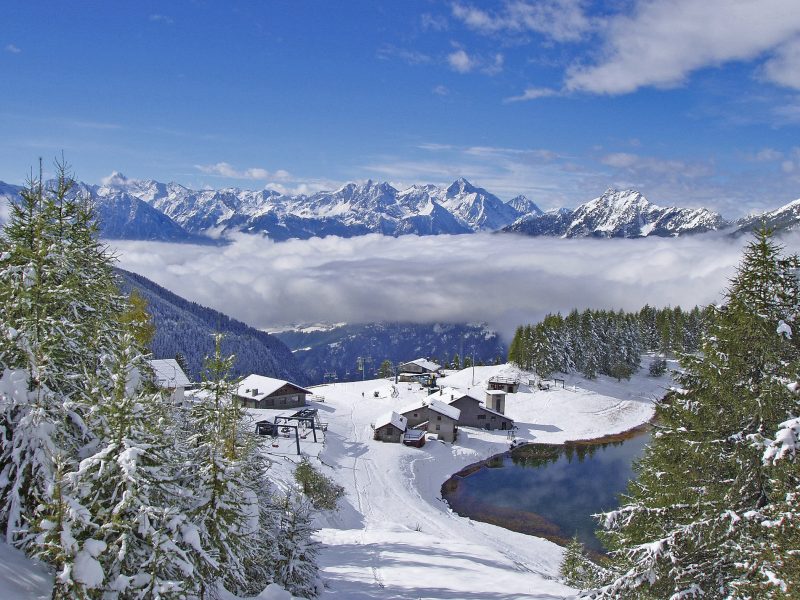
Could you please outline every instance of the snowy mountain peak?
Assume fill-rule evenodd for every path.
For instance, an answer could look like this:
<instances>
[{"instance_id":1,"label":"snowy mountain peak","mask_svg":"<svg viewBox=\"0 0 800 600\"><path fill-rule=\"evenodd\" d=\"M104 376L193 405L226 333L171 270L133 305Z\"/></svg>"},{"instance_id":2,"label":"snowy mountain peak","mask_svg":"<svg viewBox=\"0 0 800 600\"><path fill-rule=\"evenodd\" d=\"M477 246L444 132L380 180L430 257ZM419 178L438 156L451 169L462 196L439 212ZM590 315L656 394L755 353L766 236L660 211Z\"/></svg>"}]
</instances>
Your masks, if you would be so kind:
<instances>
[{"instance_id":1,"label":"snowy mountain peak","mask_svg":"<svg viewBox=\"0 0 800 600\"><path fill-rule=\"evenodd\" d=\"M573 211L563 210L556 213L551 211L543 215L529 215L518 220L505 230L532 235L548 235L572 238L579 237L635 237L656 236L667 237L716 230L726 225L725 221L717 214L705 209L678 208L674 207L664 208L651 204L639 191L631 189L621 190L609 188L600 196L580 206Z\"/></svg>"},{"instance_id":2,"label":"snowy mountain peak","mask_svg":"<svg viewBox=\"0 0 800 600\"><path fill-rule=\"evenodd\" d=\"M468 180L463 177L456 179L446 190L446 193L448 197L465 194L476 193L483 190L472 185Z\"/></svg>"},{"instance_id":3,"label":"snowy mountain peak","mask_svg":"<svg viewBox=\"0 0 800 600\"><path fill-rule=\"evenodd\" d=\"M538 215L542 214L543 212L535 203L524 195L519 195L510 200L507 204L517 210L520 214L525 215L531 214Z\"/></svg>"}]
</instances>

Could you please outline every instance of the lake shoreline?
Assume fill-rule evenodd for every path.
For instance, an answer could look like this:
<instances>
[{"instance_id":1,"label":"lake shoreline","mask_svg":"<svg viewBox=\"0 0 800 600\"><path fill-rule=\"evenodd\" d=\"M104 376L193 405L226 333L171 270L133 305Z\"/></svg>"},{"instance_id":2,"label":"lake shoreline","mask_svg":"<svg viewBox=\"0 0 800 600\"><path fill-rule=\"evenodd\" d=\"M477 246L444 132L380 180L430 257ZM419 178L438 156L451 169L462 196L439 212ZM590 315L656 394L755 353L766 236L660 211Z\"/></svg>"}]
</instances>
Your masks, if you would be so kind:
<instances>
[{"instance_id":1,"label":"lake shoreline","mask_svg":"<svg viewBox=\"0 0 800 600\"><path fill-rule=\"evenodd\" d=\"M549 443L529 442L469 465L450 476L441 486L441 496L455 513L473 520L491 524L520 533L544 538L565 547L570 541L572 536L565 536L557 525L540 514L527 510L485 505L471 506L469 510L459 512L455 499L459 491L460 484L464 479L485 469L498 467L507 457L522 456L531 450L536 454L551 451L559 454L569 448L575 449L581 455L585 449L596 446L616 445L645 434L653 428L653 418L647 421L625 431L590 439L569 440L558 444ZM605 555L599 552L586 549L594 559L602 559Z\"/></svg>"}]
</instances>

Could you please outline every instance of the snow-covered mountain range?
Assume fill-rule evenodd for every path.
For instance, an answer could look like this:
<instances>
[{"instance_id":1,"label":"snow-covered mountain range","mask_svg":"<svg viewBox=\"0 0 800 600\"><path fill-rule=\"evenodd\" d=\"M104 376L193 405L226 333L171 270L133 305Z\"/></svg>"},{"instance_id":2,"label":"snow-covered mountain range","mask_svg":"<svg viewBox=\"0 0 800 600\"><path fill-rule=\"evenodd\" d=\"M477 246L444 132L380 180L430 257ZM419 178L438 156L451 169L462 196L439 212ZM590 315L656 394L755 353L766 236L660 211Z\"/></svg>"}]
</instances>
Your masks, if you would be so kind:
<instances>
[{"instance_id":1,"label":"snow-covered mountain range","mask_svg":"<svg viewBox=\"0 0 800 600\"><path fill-rule=\"evenodd\" d=\"M533 235L546 235L570 238L583 237L619 237L630 238L650 236L668 237L717 230L730 225L720 215L703 208L697 209L672 207L666 208L651 204L639 191L607 189L604 194L580 206L574 210L561 209L538 215L533 214L524 216L505 228L504 231Z\"/></svg>"},{"instance_id":2,"label":"snow-covered mountain range","mask_svg":"<svg viewBox=\"0 0 800 600\"><path fill-rule=\"evenodd\" d=\"M624 238L654 236L669 237L725 229L734 233L750 231L764 219L778 230L791 229L800 224L800 200L771 212L731 222L704 208L662 207L652 204L638 191L609 189L600 196L573 209L565 208L544 212L530 199L520 195L507 202L462 178L445 187L417 184L401 191L384 182L349 183L333 191L323 191L308 195L290 195L271 190L252 191L236 188L193 190L176 183L129 179L116 172L100 185L77 184L76 191L93 198L100 218L103 237L110 239L132 239L211 243L235 232L258 234L277 241L331 235L350 237L372 233L394 236L405 235L463 234L484 231L502 231L534 236ZM13 201L20 191L19 187L0 182L0 200Z\"/></svg>"}]
</instances>

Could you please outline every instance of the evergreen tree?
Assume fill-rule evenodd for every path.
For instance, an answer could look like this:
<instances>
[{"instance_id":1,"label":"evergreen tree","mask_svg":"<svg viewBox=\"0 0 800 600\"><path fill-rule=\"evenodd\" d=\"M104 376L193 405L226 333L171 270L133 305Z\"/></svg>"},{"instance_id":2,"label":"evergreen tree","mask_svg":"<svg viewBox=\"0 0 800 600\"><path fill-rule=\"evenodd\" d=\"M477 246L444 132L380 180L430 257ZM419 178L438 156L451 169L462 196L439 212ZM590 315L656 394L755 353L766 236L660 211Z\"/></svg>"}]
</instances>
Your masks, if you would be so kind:
<instances>
[{"instance_id":1,"label":"evergreen tree","mask_svg":"<svg viewBox=\"0 0 800 600\"><path fill-rule=\"evenodd\" d=\"M97 436L96 450L81 462L78 469L67 477L75 499L85 508L87 514L71 528L95 547L100 543L105 550L95 558L97 572L104 575L102 586L107 596L121 595L126 598L182 598L193 589L193 567L188 555L191 548L180 534L180 527L187 519L181 514L182 500L189 495L177 482L174 446L175 435L166 408L168 404L161 394L145 392L140 377L148 372L147 366L131 332L122 335L114 354L107 356L99 373L87 375L94 387L89 393L98 400L88 420ZM75 569L78 554L68 565ZM80 551L86 548L83 540Z\"/></svg>"},{"instance_id":2,"label":"evergreen tree","mask_svg":"<svg viewBox=\"0 0 800 600\"><path fill-rule=\"evenodd\" d=\"M228 378L234 357L223 357L221 350L222 335L216 335L215 340L215 354L207 359L199 400L192 405L190 423L192 431L188 439L188 462L193 468L187 475L193 498L186 512L191 523L189 531L184 532L196 540L192 556L199 583L200 598L213 597L217 580L223 580L228 588L233 591L246 585L247 554L251 535L255 526L253 516L258 516L257 500L250 485L243 476L242 459L248 451L242 444L243 411L234 396L237 384Z\"/></svg>"},{"instance_id":3,"label":"evergreen tree","mask_svg":"<svg viewBox=\"0 0 800 600\"><path fill-rule=\"evenodd\" d=\"M387 359L381 362L379 369L378 376L381 378L391 378L393 375L393 367L391 362Z\"/></svg>"},{"instance_id":4,"label":"evergreen tree","mask_svg":"<svg viewBox=\"0 0 800 600\"><path fill-rule=\"evenodd\" d=\"M601 569L590 560L586 555L584 546L575 533L566 547L560 568L560 573L567 585L580 589L587 589L597 585L600 578Z\"/></svg>"},{"instance_id":5,"label":"evergreen tree","mask_svg":"<svg viewBox=\"0 0 800 600\"><path fill-rule=\"evenodd\" d=\"M280 502L281 509L277 531L277 544L274 562L276 582L294 595L306 598L314 598L320 594L316 561L319 545L311 539L314 530L311 525L311 507L288 494Z\"/></svg>"},{"instance_id":6,"label":"evergreen tree","mask_svg":"<svg viewBox=\"0 0 800 600\"><path fill-rule=\"evenodd\" d=\"M58 486L54 460L72 461L84 445L92 442L92 433L83 420L92 400L86 395L84 374L96 371L100 358L108 353L110 337L100 334L114 324L125 303L115 288L111 258L97 240L91 207L72 193L73 182L63 164L58 164L55 183L46 189L40 177L21 192L21 203L11 205L11 216L0 237L0 367L3 371L0 399L0 524L8 542L24 547L31 538L26 535L36 507L51 500L50 495Z\"/></svg>"},{"instance_id":7,"label":"evergreen tree","mask_svg":"<svg viewBox=\"0 0 800 600\"><path fill-rule=\"evenodd\" d=\"M786 494L771 481L769 467L762 462L763 440L797 412L798 402L786 382L798 380L798 344L794 339L777 333L781 325L794 321L798 305L797 257L784 258L768 231L762 230L746 249L741 264L727 292L725 306L714 311L700 354L684 356L680 392L657 405L658 430L636 467L638 478L630 484L621 508L604 515L605 539L617 562L619 576L602 590L605 597L649 597L658 598L698 596L709 598L745 597L740 591L770 576L759 568L766 541L756 522L784 503ZM797 591L797 570L786 588Z\"/></svg>"}]
</instances>

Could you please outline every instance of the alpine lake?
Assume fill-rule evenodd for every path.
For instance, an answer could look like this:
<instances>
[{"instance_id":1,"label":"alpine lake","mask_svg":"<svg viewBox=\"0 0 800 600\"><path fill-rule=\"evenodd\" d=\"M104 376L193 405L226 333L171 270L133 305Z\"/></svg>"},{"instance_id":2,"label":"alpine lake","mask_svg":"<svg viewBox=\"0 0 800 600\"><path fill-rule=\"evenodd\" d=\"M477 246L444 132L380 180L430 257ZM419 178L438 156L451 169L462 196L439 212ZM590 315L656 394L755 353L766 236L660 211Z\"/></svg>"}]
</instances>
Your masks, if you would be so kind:
<instances>
[{"instance_id":1,"label":"alpine lake","mask_svg":"<svg viewBox=\"0 0 800 600\"><path fill-rule=\"evenodd\" d=\"M494 524L517 532L543 537L565 546L575 534L592 554L603 554L605 550L595 533L599 525L593 514L613 509L619 505L619 494L626 491L628 481L634 477L633 462L641 457L650 438L650 426L644 425L629 432L588 441L567 442L563 444L525 444L464 469L447 480L442 487L442 496L457 514L479 521Z\"/></svg>"}]
</instances>

